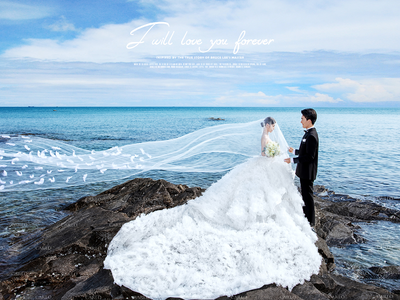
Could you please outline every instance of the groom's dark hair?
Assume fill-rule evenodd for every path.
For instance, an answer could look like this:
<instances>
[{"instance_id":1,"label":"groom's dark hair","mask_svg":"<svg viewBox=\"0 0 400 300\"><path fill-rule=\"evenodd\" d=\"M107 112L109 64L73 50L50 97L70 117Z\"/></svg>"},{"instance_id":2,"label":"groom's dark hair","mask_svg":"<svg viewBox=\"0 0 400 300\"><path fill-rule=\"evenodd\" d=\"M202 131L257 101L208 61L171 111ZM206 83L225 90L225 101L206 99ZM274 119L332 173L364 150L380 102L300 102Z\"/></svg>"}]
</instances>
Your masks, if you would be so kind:
<instances>
[{"instance_id":1,"label":"groom's dark hair","mask_svg":"<svg viewBox=\"0 0 400 300\"><path fill-rule=\"evenodd\" d=\"M317 119L317 114L315 110L311 108L307 108L309 109L303 109L301 112L304 117L308 120L311 120L312 124L314 125Z\"/></svg>"}]
</instances>

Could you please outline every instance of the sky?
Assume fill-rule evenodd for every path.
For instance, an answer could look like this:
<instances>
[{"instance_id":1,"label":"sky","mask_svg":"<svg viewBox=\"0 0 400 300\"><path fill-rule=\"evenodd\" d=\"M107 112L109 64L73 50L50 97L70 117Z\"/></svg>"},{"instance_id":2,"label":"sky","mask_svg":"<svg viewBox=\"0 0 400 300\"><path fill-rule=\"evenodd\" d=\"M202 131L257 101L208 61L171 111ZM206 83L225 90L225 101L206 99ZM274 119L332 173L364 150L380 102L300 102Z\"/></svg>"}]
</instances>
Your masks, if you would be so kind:
<instances>
[{"instance_id":1,"label":"sky","mask_svg":"<svg viewBox=\"0 0 400 300\"><path fill-rule=\"evenodd\" d=\"M181 0L79 0L36 0L0 1L0 106L208 106L245 107L400 107L400 6L397 0L352 0L320 1L314 0L296 1L244 0L240 1L218 0L195 1Z\"/></svg>"}]
</instances>

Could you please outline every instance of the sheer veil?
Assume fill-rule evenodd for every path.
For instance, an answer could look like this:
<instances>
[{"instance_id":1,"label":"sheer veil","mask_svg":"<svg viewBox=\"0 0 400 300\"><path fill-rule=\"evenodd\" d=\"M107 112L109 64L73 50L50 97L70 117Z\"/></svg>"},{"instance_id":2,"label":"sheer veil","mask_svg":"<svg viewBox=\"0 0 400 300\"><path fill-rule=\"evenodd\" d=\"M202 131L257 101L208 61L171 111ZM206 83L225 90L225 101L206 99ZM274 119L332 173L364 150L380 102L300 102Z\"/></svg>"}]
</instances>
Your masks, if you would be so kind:
<instances>
[{"instance_id":1,"label":"sheer veil","mask_svg":"<svg viewBox=\"0 0 400 300\"><path fill-rule=\"evenodd\" d=\"M287 142L278 124L279 123L275 123L275 128L273 132L269 133L269 138L270 136L271 140L277 142L280 146L281 153L285 156L289 157L288 156L288 149L289 147Z\"/></svg>"},{"instance_id":2,"label":"sheer veil","mask_svg":"<svg viewBox=\"0 0 400 300\"><path fill-rule=\"evenodd\" d=\"M252 157L260 155L260 141L262 129L259 120L252 122L220 125L204 128L175 139L141 143L115 147L102 151L98 151L82 149L60 141L31 136L4 134L0 136L0 192L58 188L108 181L130 177L149 170L161 170L183 172L220 172L229 170L246 159ZM288 145L277 123L275 129L270 135L271 139L279 143L283 155L287 155Z\"/></svg>"}]
</instances>

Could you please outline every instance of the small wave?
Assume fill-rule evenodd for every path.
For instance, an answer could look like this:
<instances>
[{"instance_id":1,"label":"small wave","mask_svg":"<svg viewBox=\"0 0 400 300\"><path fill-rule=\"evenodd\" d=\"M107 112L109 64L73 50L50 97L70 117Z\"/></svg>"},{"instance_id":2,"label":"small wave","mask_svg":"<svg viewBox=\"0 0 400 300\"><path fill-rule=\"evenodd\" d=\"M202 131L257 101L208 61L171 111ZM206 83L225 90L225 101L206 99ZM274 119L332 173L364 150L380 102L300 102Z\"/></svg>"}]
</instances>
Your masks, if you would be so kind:
<instances>
[{"instance_id":1,"label":"small wave","mask_svg":"<svg viewBox=\"0 0 400 300\"><path fill-rule=\"evenodd\" d=\"M94 137L89 140L93 141L91 140L102 141L129 141L133 139L123 138L107 137Z\"/></svg>"},{"instance_id":2,"label":"small wave","mask_svg":"<svg viewBox=\"0 0 400 300\"><path fill-rule=\"evenodd\" d=\"M0 142L4 142L9 140L11 138L22 137L20 138L27 137L36 137L53 140L58 141L68 141L66 142L72 141L76 141L74 140L57 137L48 133L29 133L23 132L25 133L14 133L4 134L0 134Z\"/></svg>"},{"instance_id":3,"label":"small wave","mask_svg":"<svg viewBox=\"0 0 400 300\"><path fill-rule=\"evenodd\" d=\"M16 135L23 136L38 136L41 134L35 133L20 133Z\"/></svg>"},{"instance_id":4,"label":"small wave","mask_svg":"<svg viewBox=\"0 0 400 300\"><path fill-rule=\"evenodd\" d=\"M63 141L68 142L77 141L75 140L69 139L65 139L58 137L46 135L43 135L45 136L41 136L44 138L53 140L58 141Z\"/></svg>"},{"instance_id":5,"label":"small wave","mask_svg":"<svg viewBox=\"0 0 400 300\"><path fill-rule=\"evenodd\" d=\"M400 201L400 198L398 198L391 196L379 196L375 198L382 201Z\"/></svg>"}]
</instances>

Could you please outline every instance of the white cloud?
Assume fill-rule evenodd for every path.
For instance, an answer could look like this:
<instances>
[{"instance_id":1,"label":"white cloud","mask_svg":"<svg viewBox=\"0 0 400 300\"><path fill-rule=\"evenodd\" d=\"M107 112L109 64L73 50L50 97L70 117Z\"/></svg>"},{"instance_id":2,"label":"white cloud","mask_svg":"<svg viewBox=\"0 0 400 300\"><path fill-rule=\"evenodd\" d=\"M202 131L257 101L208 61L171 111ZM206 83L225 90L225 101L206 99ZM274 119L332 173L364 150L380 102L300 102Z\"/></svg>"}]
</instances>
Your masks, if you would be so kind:
<instances>
[{"instance_id":1,"label":"white cloud","mask_svg":"<svg viewBox=\"0 0 400 300\"><path fill-rule=\"evenodd\" d=\"M64 16L61 16L61 18L53 24L46 26L47 28L53 31L59 32L72 31L76 31L75 25L69 22L68 22Z\"/></svg>"},{"instance_id":2,"label":"white cloud","mask_svg":"<svg viewBox=\"0 0 400 300\"><path fill-rule=\"evenodd\" d=\"M370 79L356 81L351 79L336 78L337 82L312 86L317 90L333 93L339 93L343 95L343 97L353 102L371 103L376 102L400 101L400 78L392 78Z\"/></svg>"},{"instance_id":3,"label":"white cloud","mask_svg":"<svg viewBox=\"0 0 400 300\"><path fill-rule=\"evenodd\" d=\"M344 101L339 98L335 99L331 97L330 96L325 94L315 93L315 95L309 96L307 100L311 102L321 102L336 103L341 102Z\"/></svg>"},{"instance_id":4,"label":"white cloud","mask_svg":"<svg viewBox=\"0 0 400 300\"><path fill-rule=\"evenodd\" d=\"M300 93L304 93L304 91L302 91L298 88L300 87L286 87L288 90Z\"/></svg>"},{"instance_id":5,"label":"white cloud","mask_svg":"<svg viewBox=\"0 0 400 300\"><path fill-rule=\"evenodd\" d=\"M303 102L305 101L314 103L319 102L324 103L322 102L329 103L338 103L343 101L343 100L339 98L335 99L330 96L326 94L317 93L313 94L310 91L302 90L298 87L285 87L288 89L297 93L302 94L301 96L299 95L292 95L288 97L291 97L293 101L294 99L299 102Z\"/></svg>"},{"instance_id":6,"label":"white cloud","mask_svg":"<svg viewBox=\"0 0 400 300\"><path fill-rule=\"evenodd\" d=\"M311 103L338 103L344 101L339 98L335 99L328 95L319 93L317 93L313 94L309 92L302 95L279 95L281 101L287 104L291 104L296 105Z\"/></svg>"},{"instance_id":7,"label":"white cloud","mask_svg":"<svg viewBox=\"0 0 400 300\"><path fill-rule=\"evenodd\" d=\"M107 25L94 29L88 29L74 39L61 42L56 40L48 39L31 39L25 40L30 44L10 49L4 52L3 56L9 58L28 58L42 60L62 61L67 62L77 61L84 62L120 62L129 61L129 53L125 47L128 42L129 25Z\"/></svg>"},{"instance_id":8,"label":"white cloud","mask_svg":"<svg viewBox=\"0 0 400 300\"><path fill-rule=\"evenodd\" d=\"M238 92L231 92L226 95L221 96L216 98L215 105L220 106L253 106L257 104L262 105L275 105L279 104L279 100L274 96L268 96L264 93L260 91L256 93L242 92L236 93Z\"/></svg>"},{"instance_id":9,"label":"white cloud","mask_svg":"<svg viewBox=\"0 0 400 300\"><path fill-rule=\"evenodd\" d=\"M337 103L342 102L342 100L333 98L328 95L318 93L310 94L305 91L303 95L292 94L290 95L267 95L261 91L257 93L241 92L231 92L216 99L215 105L220 106L228 105L229 106L233 105L238 106L261 106L265 105L270 106L282 106L299 105L307 103Z\"/></svg>"},{"instance_id":10,"label":"white cloud","mask_svg":"<svg viewBox=\"0 0 400 300\"><path fill-rule=\"evenodd\" d=\"M40 19L51 15L51 9L46 7L23 4L7 1L0 1L0 19L11 20L19 20Z\"/></svg>"},{"instance_id":11,"label":"white cloud","mask_svg":"<svg viewBox=\"0 0 400 300\"><path fill-rule=\"evenodd\" d=\"M172 74L165 70L157 70L144 66L135 66L123 63L111 64L76 63L64 63L18 62L14 65L10 64L0 72L0 101L2 106L41 105L98 106L128 106L132 105L153 106L167 105L182 106L209 106L213 95L218 95L220 87L225 90L232 86L227 83L221 82L217 85L210 84L216 78L204 77L197 77L184 73L177 72ZM20 69L20 65L26 65L25 69Z\"/></svg>"},{"instance_id":12,"label":"white cloud","mask_svg":"<svg viewBox=\"0 0 400 300\"><path fill-rule=\"evenodd\" d=\"M350 92L355 92L358 88L360 85L359 83L355 81L350 79L336 78L337 83L327 83L313 86L313 88L317 89L317 90L329 92L343 93Z\"/></svg>"},{"instance_id":13,"label":"white cloud","mask_svg":"<svg viewBox=\"0 0 400 300\"><path fill-rule=\"evenodd\" d=\"M254 45L250 42L240 46L239 54L250 55L257 53L267 53L273 51L312 51L320 49L338 51L400 51L400 30L393 30L400 27L400 7L396 0L364 0L323 2L312 0L306 2L249 0L241 2L233 1L213 1L163 0L150 3L164 12L159 21L168 22L170 27L160 25L153 28L142 44L132 50L125 49L128 42L137 41L140 36L139 32L133 36L129 34L133 29L151 22L145 19L136 20L123 24L111 24L96 28L87 29L73 40L65 41L33 39L27 40L28 44L5 51L4 57L42 59L61 61L107 62L131 62L158 55L186 55L195 53L200 54L199 47L204 51L210 47L212 40L227 40L226 45L215 45L212 50L223 50L232 55L235 45L242 31L246 31L244 39L275 39L270 45ZM169 38L173 32L172 45L152 45L152 39L163 39L170 31ZM182 38L187 31L186 40L202 39L202 45L181 45ZM58 26L59 30L68 27Z\"/></svg>"}]
</instances>

